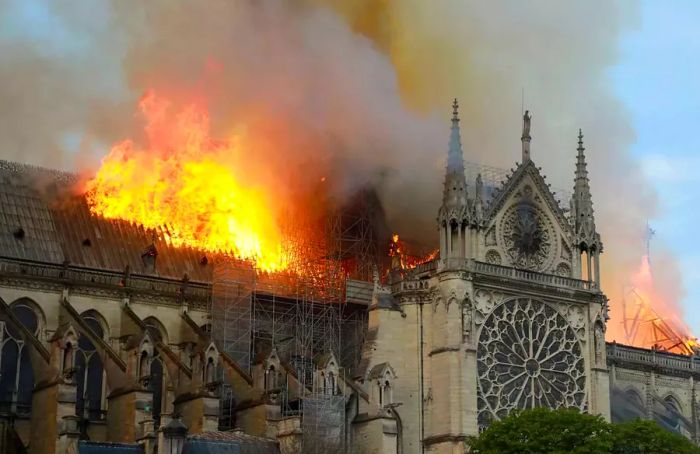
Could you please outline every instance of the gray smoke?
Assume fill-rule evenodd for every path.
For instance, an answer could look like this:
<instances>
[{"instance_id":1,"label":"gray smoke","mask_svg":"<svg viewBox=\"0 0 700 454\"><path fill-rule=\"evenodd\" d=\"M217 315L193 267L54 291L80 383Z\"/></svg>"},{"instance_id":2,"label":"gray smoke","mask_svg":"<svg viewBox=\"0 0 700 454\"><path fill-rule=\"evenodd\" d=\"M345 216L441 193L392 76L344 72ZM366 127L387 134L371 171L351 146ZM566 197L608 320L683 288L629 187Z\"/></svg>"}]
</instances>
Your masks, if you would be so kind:
<instances>
[{"instance_id":1,"label":"gray smoke","mask_svg":"<svg viewBox=\"0 0 700 454\"><path fill-rule=\"evenodd\" d=\"M654 215L657 197L628 150L635 135L624 109L612 93L607 73L617 60L616 44L621 34L638 20L635 3L602 1L440 1L404 0L397 2L355 1L214 0L205 2L131 1L56 2L0 0L0 24L15 23L14 30L0 34L0 143L1 157L72 169L94 162L117 139L138 136L135 102L145 90L155 89L178 104L195 98L209 105L216 137L243 131L255 139L255 166L263 166L283 193L326 176L340 195L368 182L379 186L390 222L399 232L427 243L436 243L434 225L447 146L451 99L460 98L465 159L509 169L519 158L522 99L532 114L532 157L555 187L572 188L578 127L584 130L597 221L606 245L604 283L608 295L617 300L620 286L637 267L644 250L645 221ZM28 31L26 4L36 5L50 21L41 35ZM675 300L683 294L678 273L668 273L662 285ZM674 258L663 258L671 269L677 269Z\"/></svg>"}]
</instances>

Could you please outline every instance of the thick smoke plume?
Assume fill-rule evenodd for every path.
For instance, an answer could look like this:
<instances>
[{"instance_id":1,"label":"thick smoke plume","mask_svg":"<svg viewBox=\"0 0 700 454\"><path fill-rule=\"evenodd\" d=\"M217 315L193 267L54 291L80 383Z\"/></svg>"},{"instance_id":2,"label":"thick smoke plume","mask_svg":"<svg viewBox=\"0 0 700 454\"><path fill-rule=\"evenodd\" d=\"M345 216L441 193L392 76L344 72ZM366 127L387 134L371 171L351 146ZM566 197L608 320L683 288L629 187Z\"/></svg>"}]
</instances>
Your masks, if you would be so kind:
<instances>
[{"instance_id":1,"label":"thick smoke plume","mask_svg":"<svg viewBox=\"0 0 700 454\"><path fill-rule=\"evenodd\" d=\"M546 1L427 1L255 0L194 2L124 1L65 2L0 0L0 24L16 24L0 34L0 141L3 157L49 166L77 167L74 161L95 163L115 140L138 135L133 109L140 95L152 88L177 103L201 102L211 111L214 135L244 137L260 173L283 193L294 192L298 185L325 180L341 195L368 182L379 186L390 222L397 231L427 243L437 243L433 222L439 202L452 97L460 98L462 135L466 160L510 169L520 157L519 139L522 103L533 113L532 156L555 187L572 188L578 127L584 131L597 222L604 240L604 288L614 303L645 250L645 221L654 215L656 195L627 151L635 135L627 116L608 85L607 71L615 64L617 39L637 18L635 4L604 1L568 2ZM678 273L666 272L662 286L671 300L679 300L682 287ZM41 33L27 30L19 22L28 19L44 21ZM667 270L677 269L675 259L662 255Z\"/></svg>"}]
</instances>

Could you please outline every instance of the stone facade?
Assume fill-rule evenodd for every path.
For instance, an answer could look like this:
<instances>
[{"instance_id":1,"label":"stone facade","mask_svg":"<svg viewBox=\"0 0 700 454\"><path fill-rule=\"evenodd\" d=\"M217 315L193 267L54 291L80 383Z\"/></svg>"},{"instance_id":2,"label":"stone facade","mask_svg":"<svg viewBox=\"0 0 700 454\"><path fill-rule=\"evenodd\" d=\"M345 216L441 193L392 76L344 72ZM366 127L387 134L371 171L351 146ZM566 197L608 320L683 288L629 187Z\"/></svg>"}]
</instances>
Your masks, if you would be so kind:
<instances>
[{"instance_id":1,"label":"stone facade","mask_svg":"<svg viewBox=\"0 0 700 454\"><path fill-rule=\"evenodd\" d=\"M249 354L251 368L241 366L211 339L208 305L212 296L211 262L195 251L174 249L133 227L91 218L79 201L70 215L48 208L15 177L10 163L0 163L0 215L0 371L0 434L5 445L27 446L34 453L76 452L79 439L141 445L146 452L177 452L187 443L259 441L261 452L326 452L343 450L359 453L465 453L465 441L514 409L537 407L573 407L617 421L637 416L654 419L698 441L696 382L700 369L697 359L605 343L608 301L600 289L599 260L604 246L596 230L582 138L579 132L573 195L568 208L562 208L531 158L530 114L523 116L522 161L500 188L486 190L481 177L466 181L457 108L455 101L442 203L438 210L439 257L408 269L396 264L383 279L376 272L374 282L348 281L347 300L367 312L367 326L358 364L341 364L333 351L312 358L312 379L300 380L296 370L281 358L275 345Z\"/></svg>"}]
</instances>

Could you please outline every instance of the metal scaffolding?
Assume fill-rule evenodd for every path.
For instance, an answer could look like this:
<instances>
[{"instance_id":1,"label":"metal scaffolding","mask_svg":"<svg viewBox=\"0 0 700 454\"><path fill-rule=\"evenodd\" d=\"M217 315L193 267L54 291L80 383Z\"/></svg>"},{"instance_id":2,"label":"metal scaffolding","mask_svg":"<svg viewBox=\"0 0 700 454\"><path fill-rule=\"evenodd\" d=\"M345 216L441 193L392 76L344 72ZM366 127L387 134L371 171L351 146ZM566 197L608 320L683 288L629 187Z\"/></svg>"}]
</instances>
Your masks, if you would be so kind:
<instances>
[{"instance_id":1,"label":"metal scaffolding","mask_svg":"<svg viewBox=\"0 0 700 454\"><path fill-rule=\"evenodd\" d=\"M302 414L304 452L326 452L329 446L340 448L345 436L336 426L344 423L344 403L342 397L325 393L325 386L314 382L314 357L332 352L340 364L341 373L348 373L358 363L366 325L366 307L345 301L346 281L348 277L369 279L373 268L379 264L380 246L377 224L383 222L383 212L374 191L363 191L354 198L349 206L331 210L322 221L289 218L283 236L289 264L286 272L267 273L257 272L253 263L229 257L219 258L215 263L210 310L211 335L221 350L227 353L245 370L250 372L257 361L274 347L280 360L293 368L303 391L298 402L290 402L283 396L282 412ZM232 405L222 399L222 418ZM227 390L220 390L223 397Z\"/></svg>"}]
</instances>

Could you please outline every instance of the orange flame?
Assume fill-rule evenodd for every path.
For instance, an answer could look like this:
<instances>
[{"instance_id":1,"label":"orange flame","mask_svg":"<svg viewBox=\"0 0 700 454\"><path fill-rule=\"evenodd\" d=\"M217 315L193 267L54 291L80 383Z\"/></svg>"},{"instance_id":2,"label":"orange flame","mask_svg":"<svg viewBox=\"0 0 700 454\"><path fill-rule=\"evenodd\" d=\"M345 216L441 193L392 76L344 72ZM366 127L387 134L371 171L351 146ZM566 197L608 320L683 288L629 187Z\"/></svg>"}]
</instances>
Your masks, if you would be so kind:
<instances>
[{"instance_id":1,"label":"orange flame","mask_svg":"<svg viewBox=\"0 0 700 454\"><path fill-rule=\"evenodd\" d=\"M648 256L644 256L638 270L631 278L631 288L626 292L623 303L623 327L624 343L645 348L651 348L683 354L693 354L698 345L697 340L683 322L681 315L655 287L651 266Z\"/></svg>"},{"instance_id":2,"label":"orange flame","mask_svg":"<svg viewBox=\"0 0 700 454\"><path fill-rule=\"evenodd\" d=\"M208 251L231 253L239 258L254 260L258 269L266 271L277 271L287 267L287 261L282 251L282 236L272 198L250 181L241 169L236 168L234 157L239 156L242 151L234 140L215 140L210 137L210 122L207 110L194 104L173 115L168 101L149 92L140 100L140 109L146 120L145 130L148 146L140 149L132 140L126 140L114 146L104 159L95 177L86 182L84 190L91 213L110 219L121 219L150 228L166 227L169 234L168 240L175 246L188 246Z\"/></svg>"}]
</instances>

